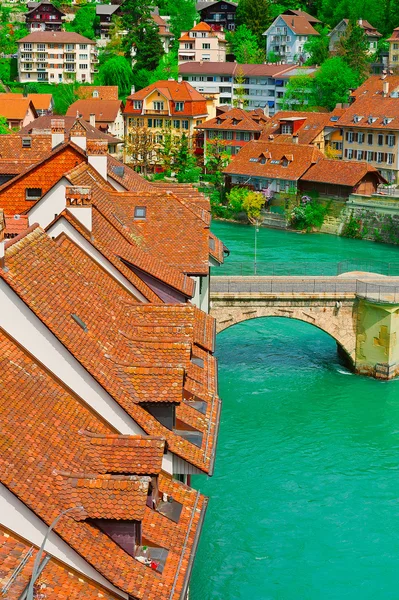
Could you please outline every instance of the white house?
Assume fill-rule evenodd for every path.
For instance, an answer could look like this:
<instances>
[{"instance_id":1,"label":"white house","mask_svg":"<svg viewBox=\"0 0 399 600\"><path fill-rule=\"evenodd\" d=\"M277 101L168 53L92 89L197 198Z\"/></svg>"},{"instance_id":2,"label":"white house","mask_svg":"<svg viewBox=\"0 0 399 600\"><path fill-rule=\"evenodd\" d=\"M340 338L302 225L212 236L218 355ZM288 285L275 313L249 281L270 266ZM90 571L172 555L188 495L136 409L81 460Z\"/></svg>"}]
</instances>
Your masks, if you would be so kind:
<instances>
[{"instance_id":1,"label":"white house","mask_svg":"<svg viewBox=\"0 0 399 600\"><path fill-rule=\"evenodd\" d=\"M268 29L263 33L266 37L266 52L267 56L272 53L278 56L279 60L289 63L296 62L305 62L309 56L304 51L304 45L311 36L318 36L319 34L304 16L279 15Z\"/></svg>"}]
</instances>

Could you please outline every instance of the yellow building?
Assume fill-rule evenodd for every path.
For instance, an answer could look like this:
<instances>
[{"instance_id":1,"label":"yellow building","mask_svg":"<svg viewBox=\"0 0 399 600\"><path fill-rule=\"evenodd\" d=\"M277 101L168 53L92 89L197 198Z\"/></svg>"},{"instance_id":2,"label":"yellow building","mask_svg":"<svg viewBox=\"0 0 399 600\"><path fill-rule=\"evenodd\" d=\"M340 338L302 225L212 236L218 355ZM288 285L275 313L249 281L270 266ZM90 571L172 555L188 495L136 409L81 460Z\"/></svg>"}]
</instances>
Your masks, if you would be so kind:
<instances>
[{"instance_id":1,"label":"yellow building","mask_svg":"<svg viewBox=\"0 0 399 600\"><path fill-rule=\"evenodd\" d=\"M399 27L394 29L391 37L387 39L389 46L389 67L399 67Z\"/></svg>"}]
</instances>

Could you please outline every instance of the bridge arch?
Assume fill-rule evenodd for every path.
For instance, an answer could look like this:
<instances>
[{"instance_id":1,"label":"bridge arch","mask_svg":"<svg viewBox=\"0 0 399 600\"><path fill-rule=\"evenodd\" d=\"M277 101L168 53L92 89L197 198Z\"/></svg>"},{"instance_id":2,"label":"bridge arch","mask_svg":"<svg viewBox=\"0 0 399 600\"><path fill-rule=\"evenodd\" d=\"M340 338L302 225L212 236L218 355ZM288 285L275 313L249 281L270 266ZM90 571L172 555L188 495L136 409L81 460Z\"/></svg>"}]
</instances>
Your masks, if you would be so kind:
<instances>
[{"instance_id":1,"label":"bridge arch","mask_svg":"<svg viewBox=\"0 0 399 600\"><path fill-rule=\"evenodd\" d=\"M351 364L355 365L356 339L356 315L353 310L353 303L341 306L334 303L330 306L289 306L285 307L279 306L221 306L216 303L212 303L211 314L216 320L216 329L218 333L239 323L249 320L268 317L285 318L302 321L314 326L332 337L348 359Z\"/></svg>"}]
</instances>

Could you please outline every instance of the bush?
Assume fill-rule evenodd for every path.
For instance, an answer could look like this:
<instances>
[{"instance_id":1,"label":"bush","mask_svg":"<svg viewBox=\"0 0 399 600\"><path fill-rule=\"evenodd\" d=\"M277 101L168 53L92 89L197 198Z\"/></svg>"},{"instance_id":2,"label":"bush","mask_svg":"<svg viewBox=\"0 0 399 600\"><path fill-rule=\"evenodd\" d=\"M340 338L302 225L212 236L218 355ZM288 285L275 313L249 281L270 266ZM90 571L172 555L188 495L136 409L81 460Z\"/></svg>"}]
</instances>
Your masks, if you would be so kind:
<instances>
[{"instance_id":1,"label":"bush","mask_svg":"<svg viewBox=\"0 0 399 600\"><path fill-rule=\"evenodd\" d=\"M299 205L293 208L289 219L292 226L296 229L301 230L305 230L308 232L316 228L321 228L328 210L329 206L324 206L316 200L306 196L303 196Z\"/></svg>"},{"instance_id":2,"label":"bush","mask_svg":"<svg viewBox=\"0 0 399 600\"><path fill-rule=\"evenodd\" d=\"M346 223L342 231L342 236L355 239L362 239L362 223L360 219L354 217L352 214L349 219Z\"/></svg>"}]
</instances>

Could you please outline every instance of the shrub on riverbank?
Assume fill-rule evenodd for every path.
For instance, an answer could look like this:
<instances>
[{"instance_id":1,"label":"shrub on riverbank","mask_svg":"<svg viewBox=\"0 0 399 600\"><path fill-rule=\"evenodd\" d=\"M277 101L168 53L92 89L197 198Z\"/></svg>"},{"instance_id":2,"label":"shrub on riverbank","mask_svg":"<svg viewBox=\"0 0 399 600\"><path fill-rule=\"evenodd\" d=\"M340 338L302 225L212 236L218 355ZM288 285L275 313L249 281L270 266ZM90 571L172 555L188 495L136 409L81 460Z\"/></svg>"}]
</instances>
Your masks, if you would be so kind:
<instances>
[{"instance_id":1,"label":"shrub on riverbank","mask_svg":"<svg viewBox=\"0 0 399 600\"><path fill-rule=\"evenodd\" d=\"M317 200L303 195L298 205L293 208L289 216L290 225L296 229L309 232L315 229L319 229L323 224L324 220L329 208L329 205L323 205Z\"/></svg>"}]
</instances>

